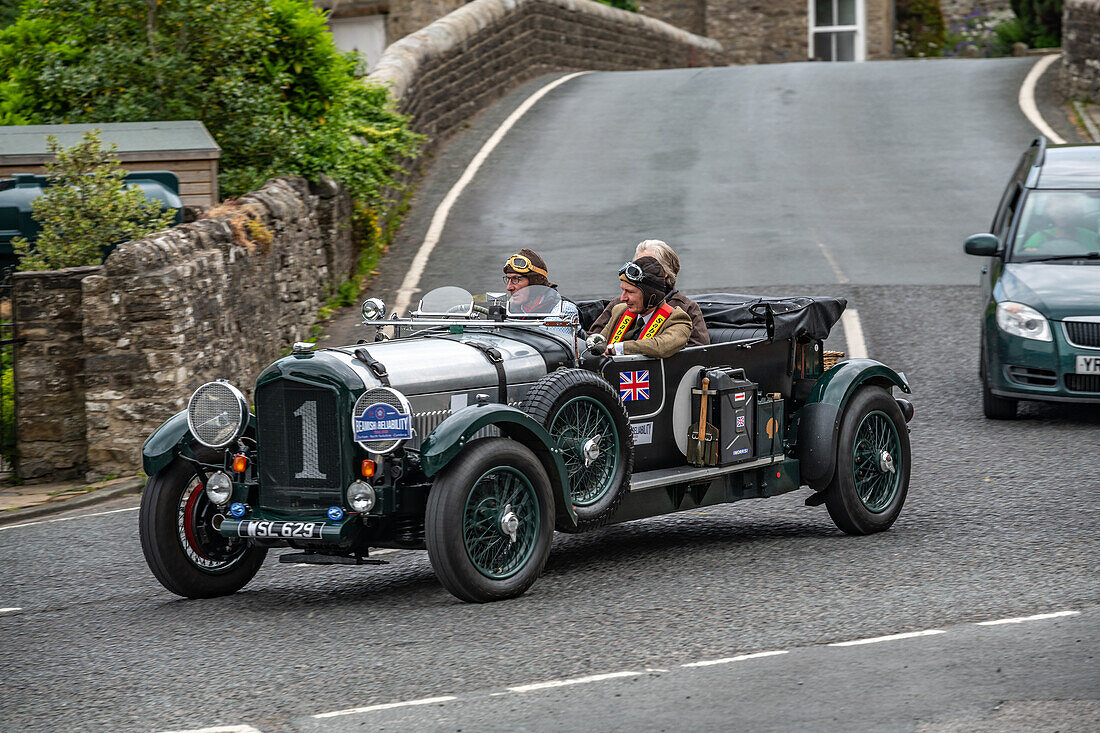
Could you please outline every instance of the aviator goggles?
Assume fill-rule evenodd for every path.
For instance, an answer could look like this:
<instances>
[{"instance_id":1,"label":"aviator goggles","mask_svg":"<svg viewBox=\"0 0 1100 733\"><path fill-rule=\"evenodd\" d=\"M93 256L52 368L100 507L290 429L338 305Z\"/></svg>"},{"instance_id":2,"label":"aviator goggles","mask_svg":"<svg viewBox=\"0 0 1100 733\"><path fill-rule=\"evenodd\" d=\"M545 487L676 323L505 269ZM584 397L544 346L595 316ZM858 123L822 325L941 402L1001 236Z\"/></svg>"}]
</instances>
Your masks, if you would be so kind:
<instances>
[{"instance_id":1,"label":"aviator goggles","mask_svg":"<svg viewBox=\"0 0 1100 733\"><path fill-rule=\"evenodd\" d=\"M535 266L526 256L519 254L513 254L507 261L506 266L511 268L517 273L523 275L532 272L548 277L547 270Z\"/></svg>"}]
</instances>

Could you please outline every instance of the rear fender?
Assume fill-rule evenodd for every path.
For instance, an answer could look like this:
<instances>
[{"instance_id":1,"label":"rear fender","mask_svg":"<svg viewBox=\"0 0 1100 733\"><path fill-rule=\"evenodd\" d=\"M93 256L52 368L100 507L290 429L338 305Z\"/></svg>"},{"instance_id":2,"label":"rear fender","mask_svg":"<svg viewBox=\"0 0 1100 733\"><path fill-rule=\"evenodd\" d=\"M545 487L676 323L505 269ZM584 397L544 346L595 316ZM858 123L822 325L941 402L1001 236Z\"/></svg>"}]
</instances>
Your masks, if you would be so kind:
<instances>
[{"instance_id":1,"label":"rear fender","mask_svg":"<svg viewBox=\"0 0 1100 733\"><path fill-rule=\"evenodd\" d=\"M853 359L836 364L817 380L805 404L799 411L799 424L795 454L798 459L802 480L816 490L823 490L832 479L835 469L837 437L845 408L856 390L866 384L879 386L889 391L896 386L906 393L912 393L909 383L903 375L876 361L868 359Z\"/></svg>"},{"instance_id":2,"label":"rear fender","mask_svg":"<svg viewBox=\"0 0 1100 733\"><path fill-rule=\"evenodd\" d=\"M465 407L444 420L421 444L421 464L424 474L430 478L449 464L461 451L477 432L487 427L495 427L504 435L523 444L534 452L546 470L556 497L556 512L559 520L566 519L572 526L576 526L576 514L572 504L568 474L555 441L541 425L521 410L498 403L485 403Z\"/></svg>"},{"instance_id":3,"label":"rear fender","mask_svg":"<svg viewBox=\"0 0 1100 733\"><path fill-rule=\"evenodd\" d=\"M175 414L154 431L146 440L142 447L142 460L144 473L150 477L166 467L184 450L189 457L195 457L195 450L213 450L201 445L190 432L187 420L187 411L183 410ZM256 427L256 417L249 414L249 429L254 435Z\"/></svg>"}]
</instances>

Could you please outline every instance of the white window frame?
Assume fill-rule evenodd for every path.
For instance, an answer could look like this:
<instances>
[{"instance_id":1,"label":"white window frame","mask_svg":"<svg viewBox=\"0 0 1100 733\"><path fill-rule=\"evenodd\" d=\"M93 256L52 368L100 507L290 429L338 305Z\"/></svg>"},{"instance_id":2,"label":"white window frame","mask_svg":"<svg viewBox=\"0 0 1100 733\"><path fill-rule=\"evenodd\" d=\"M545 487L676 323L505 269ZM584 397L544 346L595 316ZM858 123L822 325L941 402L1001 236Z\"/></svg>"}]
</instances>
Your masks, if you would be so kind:
<instances>
[{"instance_id":1,"label":"white window frame","mask_svg":"<svg viewBox=\"0 0 1100 733\"><path fill-rule=\"evenodd\" d=\"M857 0L855 9L856 25L842 25L816 26L816 0L807 0L808 8L808 57L814 59L814 39L815 33L828 32L855 31L854 50L854 62L864 62L866 58L866 17L865 0Z\"/></svg>"}]
</instances>

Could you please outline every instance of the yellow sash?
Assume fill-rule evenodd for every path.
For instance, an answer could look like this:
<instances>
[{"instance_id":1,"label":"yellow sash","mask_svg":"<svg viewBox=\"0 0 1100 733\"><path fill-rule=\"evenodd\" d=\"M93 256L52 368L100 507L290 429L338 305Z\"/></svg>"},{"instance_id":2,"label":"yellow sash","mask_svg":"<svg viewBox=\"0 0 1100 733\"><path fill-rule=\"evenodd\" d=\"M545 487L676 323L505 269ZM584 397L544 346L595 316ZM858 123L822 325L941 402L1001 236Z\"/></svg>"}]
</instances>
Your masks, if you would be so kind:
<instances>
[{"instance_id":1,"label":"yellow sash","mask_svg":"<svg viewBox=\"0 0 1100 733\"><path fill-rule=\"evenodd\" d=\"M654 316L638 339L650 338L656 334L674 309L666 303L662 303ZM621 341L637 317L638 316L626 308L616 325L609 343L613 344Z\"/></svg>"}]
</instances>

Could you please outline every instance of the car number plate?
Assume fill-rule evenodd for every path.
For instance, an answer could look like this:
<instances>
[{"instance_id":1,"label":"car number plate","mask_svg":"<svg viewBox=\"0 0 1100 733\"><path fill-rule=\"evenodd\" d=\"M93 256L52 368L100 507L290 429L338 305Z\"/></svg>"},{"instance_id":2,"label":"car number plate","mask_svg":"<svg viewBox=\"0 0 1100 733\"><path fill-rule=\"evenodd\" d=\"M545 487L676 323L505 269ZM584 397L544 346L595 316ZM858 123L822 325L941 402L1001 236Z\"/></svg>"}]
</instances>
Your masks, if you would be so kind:
<instances>
[{"instance_id":1,"label":"car number plate","mask_svg":"<svg viewBox=\"0 0 1100 733\"><path fill-rule=\"evenodd\" d=\"M1076 373L1084 375L1100 374L1100 355L1092 356L1076 355Z\"/></svg>"},{"instance_id":2,"label":"car number plate","mask_svg":"<svg viewBox=\"0 0 1100 733\"><path fill-rule=\"evenodd\" d=\"M247 520L238 524L238 536L245 537L295 539L321 539L324 522L293 522L279 521Z\"/></svg>"}]
</instances>

